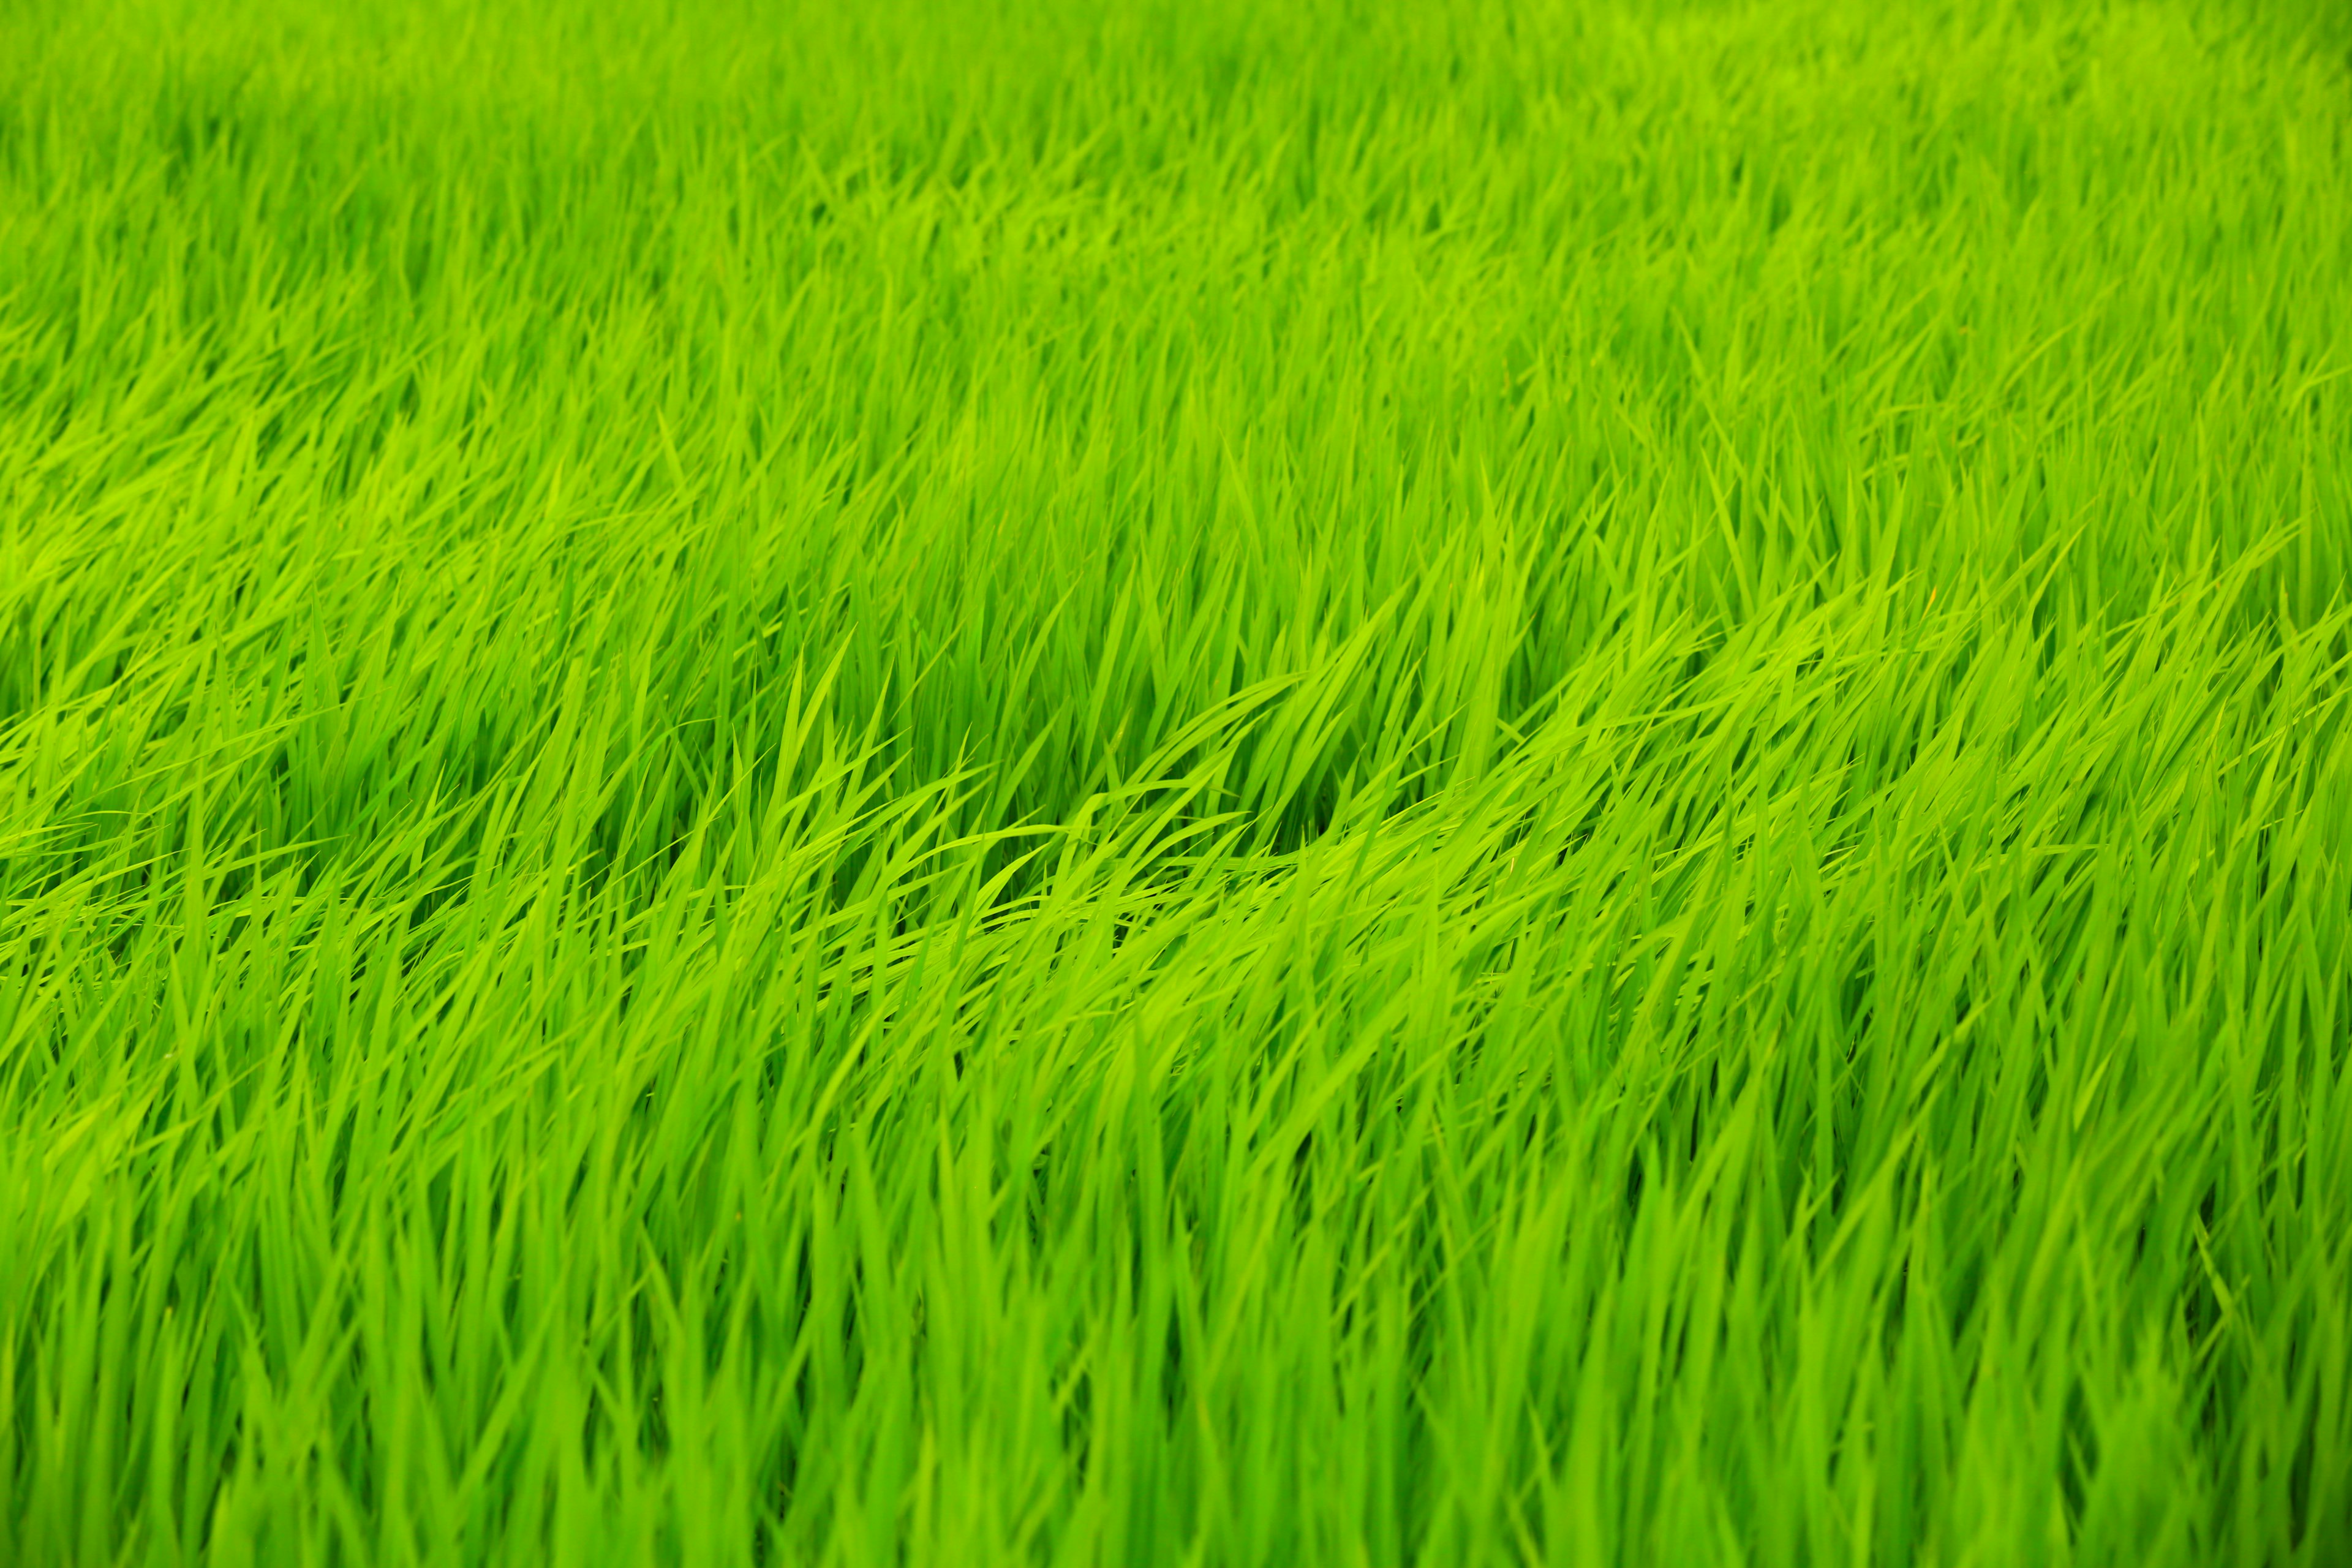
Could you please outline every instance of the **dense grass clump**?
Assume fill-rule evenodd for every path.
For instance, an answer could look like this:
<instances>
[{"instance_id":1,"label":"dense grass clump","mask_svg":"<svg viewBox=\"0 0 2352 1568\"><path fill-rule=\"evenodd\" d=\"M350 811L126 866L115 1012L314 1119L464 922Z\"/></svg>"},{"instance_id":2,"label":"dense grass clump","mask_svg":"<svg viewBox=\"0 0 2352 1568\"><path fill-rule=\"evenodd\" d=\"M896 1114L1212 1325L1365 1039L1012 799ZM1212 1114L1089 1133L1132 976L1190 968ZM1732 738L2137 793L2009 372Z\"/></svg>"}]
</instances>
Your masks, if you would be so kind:
<instances>
[{"instance_id":1,"label":"dense grass clump","mask_svg":"<svg viewBox=\"0 0 2352 1568\"><path fill-rule=\"evenodd\" d=\"M39 0L0 6L0 1564L177 1564L2267 1565L2352 1563L2352 40L2333 6L2288 1L887 0L883 3Z\"/></svg>"}]
</instances>

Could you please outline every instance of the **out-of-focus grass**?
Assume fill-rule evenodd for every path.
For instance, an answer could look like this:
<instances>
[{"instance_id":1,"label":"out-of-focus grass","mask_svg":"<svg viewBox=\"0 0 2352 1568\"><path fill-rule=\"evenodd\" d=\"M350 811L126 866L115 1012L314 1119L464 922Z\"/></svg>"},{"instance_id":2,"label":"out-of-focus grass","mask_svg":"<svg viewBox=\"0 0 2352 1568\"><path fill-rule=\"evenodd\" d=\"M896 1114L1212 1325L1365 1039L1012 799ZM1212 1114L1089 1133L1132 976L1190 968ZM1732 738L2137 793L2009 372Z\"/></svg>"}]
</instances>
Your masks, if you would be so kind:
<instances>
[{"instance_id":1,"label":"out-of-focus grass","mask_svg":"<svg viewBox=\"0 0 2352 1568\"><path fill-rule=\"evenodd\" d=\"M0 13L0 1563L2338 1563L2352 1554L2352 68L2292 4L1181 5L106 4Z\"/></svg>"}]
</instances>

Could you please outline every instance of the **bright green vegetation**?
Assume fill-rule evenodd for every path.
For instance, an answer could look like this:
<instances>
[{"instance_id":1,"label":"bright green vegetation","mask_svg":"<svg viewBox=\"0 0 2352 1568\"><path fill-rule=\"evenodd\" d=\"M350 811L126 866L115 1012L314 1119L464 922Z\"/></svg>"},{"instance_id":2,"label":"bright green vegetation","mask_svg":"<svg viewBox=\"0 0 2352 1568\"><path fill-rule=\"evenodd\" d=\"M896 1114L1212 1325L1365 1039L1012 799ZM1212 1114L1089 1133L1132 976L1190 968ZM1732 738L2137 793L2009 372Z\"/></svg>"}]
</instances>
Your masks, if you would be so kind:
<instances>
[{"instance_id":1,"label":"bright green vegetation","mask_svg":"<svg viewBox=\"0 0 2352 1568\"><path fill-rule=\"evenodd\" d=\"M1773 0L1747 5L933 0L879 5L36 2L0 21L0 1564L2345 1564L2352 1552L2352 43L2326 5Z\"/></svg>"}]
</instances>

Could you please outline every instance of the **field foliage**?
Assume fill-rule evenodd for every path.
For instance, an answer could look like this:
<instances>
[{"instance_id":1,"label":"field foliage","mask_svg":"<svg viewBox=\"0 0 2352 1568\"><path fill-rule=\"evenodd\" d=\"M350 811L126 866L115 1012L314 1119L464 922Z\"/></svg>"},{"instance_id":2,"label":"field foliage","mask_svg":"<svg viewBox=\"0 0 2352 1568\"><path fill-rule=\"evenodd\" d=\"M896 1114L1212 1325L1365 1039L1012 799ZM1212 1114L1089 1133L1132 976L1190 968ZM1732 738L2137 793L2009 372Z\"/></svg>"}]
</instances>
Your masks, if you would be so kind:
<instances>
[{"instance_id":1,"label":"field foliage","mask_svg":"<svg viewBox=\"0 0 2352 1568\"><path fill-rule=\"evenodd\" d=\"M2300 1L874 0L873 5L568 0L0 2L0 1563L149 1564L2119 1565L2329 1568L2352 1553L2352 26Z\"/></svg>"}]
</instances>

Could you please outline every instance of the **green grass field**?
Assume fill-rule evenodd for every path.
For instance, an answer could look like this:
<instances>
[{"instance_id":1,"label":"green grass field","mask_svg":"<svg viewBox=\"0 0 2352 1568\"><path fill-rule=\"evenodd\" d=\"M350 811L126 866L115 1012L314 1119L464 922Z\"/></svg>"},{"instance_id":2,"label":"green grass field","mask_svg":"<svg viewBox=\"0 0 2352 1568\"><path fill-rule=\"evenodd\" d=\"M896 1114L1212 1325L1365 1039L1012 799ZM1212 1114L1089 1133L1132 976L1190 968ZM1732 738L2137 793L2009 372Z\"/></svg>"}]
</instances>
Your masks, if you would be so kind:
<instances>
[{"instance_id":1,"label":"green grass field","mask_svg":"<svg viewBox=\"0 0 2352 1568\"><path fill-rule=\"evenodd\" d=\"M2331 0L880 0L818 5L734 0L5 0L0 33L0 1565L1055 1565L2338 1568L2352 1551L2352 29Z\"/></svg>"}]
</instances>

